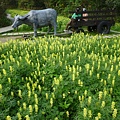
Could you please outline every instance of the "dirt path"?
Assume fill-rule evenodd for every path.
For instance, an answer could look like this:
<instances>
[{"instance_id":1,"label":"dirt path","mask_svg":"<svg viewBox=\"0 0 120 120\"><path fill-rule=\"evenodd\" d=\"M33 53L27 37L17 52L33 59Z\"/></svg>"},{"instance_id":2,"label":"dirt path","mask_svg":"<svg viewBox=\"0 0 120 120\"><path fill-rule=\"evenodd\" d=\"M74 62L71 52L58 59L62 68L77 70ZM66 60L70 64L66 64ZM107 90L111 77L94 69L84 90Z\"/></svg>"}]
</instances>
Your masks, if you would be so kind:
<instances>
[{"instance_id":1,"label":"dirt path","mask_svg":"<svg viewBox=\"0 0 120 120\"><path fill-rule=\"evenodd\" d=\"M7 26L7 27L0 28L0 34L3 33L10 31L14 30L13 29L11 26Z\"/></svg>"},{"instance_id":2,"label":"dirt path","mask_svg":"<svg viewBox=\"0 0 120 120\"><path fill-rule=\"evenodd\" d=\"M0 37L0 42L4 43L5 42L9 41L10 40L16 40L18 38L23 38L20 36L6 36L8 37L3 36L5 37Z\"/></svg>"}]
</instances>

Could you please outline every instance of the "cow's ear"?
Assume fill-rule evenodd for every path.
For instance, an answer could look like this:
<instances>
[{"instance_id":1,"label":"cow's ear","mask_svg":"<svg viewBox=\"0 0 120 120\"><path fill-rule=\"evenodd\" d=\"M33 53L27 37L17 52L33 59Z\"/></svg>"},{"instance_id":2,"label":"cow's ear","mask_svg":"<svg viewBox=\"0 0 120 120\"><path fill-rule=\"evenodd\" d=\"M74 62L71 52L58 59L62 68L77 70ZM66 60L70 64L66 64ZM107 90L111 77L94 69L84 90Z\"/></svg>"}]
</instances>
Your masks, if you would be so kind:
<instances>
[{"instance_id":1,"label":"cow's ear","mask_svg":"<svg viewBox=\"0 0 120 120\"><path fill-rule=\"evenodd\" d=\"M21 20L26 20L28 17L29 16L31 15L27 15L22 17L21 16Z\"/></svg>"}]
</instances>

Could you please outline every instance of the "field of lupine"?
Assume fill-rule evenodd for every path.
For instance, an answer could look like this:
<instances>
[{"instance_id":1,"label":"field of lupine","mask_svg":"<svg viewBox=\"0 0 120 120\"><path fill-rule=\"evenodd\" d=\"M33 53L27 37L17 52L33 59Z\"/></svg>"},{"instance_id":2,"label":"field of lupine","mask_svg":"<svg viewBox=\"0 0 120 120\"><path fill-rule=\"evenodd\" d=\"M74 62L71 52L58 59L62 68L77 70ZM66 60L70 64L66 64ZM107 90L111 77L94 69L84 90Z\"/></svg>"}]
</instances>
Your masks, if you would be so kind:
<instances>
[{"instance_id":1,"label":"field of lupine","mask_svg":"<svg viewBox=\"0 0 120 120\"><path fill-rule=\"evenodd\" d=\"M76 34L68 38L51 37L47 36L43 38L39 37L32 40L21 41L19 40L6 42L5 44L0 43L0 120L65 120L120 120L120 37L116 38L108 39L97 35L93 37L88 35L80 34Z\"/></svg>"}]
</instances>

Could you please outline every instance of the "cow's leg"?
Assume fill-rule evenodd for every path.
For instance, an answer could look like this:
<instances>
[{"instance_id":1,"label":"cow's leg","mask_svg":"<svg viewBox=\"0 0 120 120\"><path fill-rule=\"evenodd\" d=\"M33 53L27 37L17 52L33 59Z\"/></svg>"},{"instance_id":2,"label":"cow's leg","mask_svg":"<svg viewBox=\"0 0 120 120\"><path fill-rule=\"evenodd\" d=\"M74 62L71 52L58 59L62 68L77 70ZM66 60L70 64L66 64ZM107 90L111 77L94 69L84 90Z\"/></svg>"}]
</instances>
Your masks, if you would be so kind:
<instances>
[{"instance_id":1,"label":"cow's leg","mask_svg":"<svg viewBox=\"0 0 120 120\"><path fill-rule=\"evenodd\" d=\"M57 24L55 22L54 25L54 35L56 35Z\"/></svg>"},{"instance_id":2,"label":"cow's leg","mask_svg":"<svg viewBox=\"0 0 120 120\"><path fill-rule=\"evenodd\" d=\"M37 35L37 26L34 22L33 25L34 33L34 37L38 36Z\"/></svg>"},{"instance_id":3,"label":"cow's leg","mask_svg":"<svg viewBox=\"0 0 120 120\"><path fill-rule=\"evenodd\" d=\"M57 23L55 22L53 22L51 23L54 28L54 35L56 35L57 25Z\"/></svg>"},{"instance_id":4,"label":"cow's leg","mask_svg":"<svg viewBox=\"0 0 120 120\"><path fill-rule=\"evenodd\" d=\"M51 23L48 28L48 29L47 33L49 33L52 28L52 27Z\"/></svg>"}]
</instances>

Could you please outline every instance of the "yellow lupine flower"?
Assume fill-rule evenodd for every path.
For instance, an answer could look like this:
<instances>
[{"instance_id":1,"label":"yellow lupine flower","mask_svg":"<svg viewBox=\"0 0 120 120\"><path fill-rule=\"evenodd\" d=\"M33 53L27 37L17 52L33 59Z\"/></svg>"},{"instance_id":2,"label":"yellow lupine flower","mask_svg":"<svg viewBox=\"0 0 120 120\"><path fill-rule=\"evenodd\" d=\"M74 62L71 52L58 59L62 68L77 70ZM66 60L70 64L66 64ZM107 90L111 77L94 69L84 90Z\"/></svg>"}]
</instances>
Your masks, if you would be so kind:
<instances>
[{"instance_id":1,"label":"yellow lupine flower","mask_svg":"<svg viewBox=\"0 0 120 120\"><path fill-rule=\"evenodd\" d=\"M112 94L113 90L113 88L110 88L110 94Z\"/></svg>"},{"instance_id":2,"label":"yellow lupine flower","mask_svg":"<svg viewBox=\"0 0 120 120\"><path fill-rule=\"evenodd\" d=\"M55 95L52 91L52 98L55 99Z\"/></svg>"},{"instance_id":3,"label":"yellow lupine flower","mask_svg":"<svg viewBox=\"0 0 120 120\"><path fill-rule=\"evenodd\" d=\"M22 120L20 113L17 113L18 120Z\"/></svg>"},{"instance_id":4,"label":"yellow lupine flower","mask_svg":"<svg viewBox=\"0 0 120 120\"><path fill-rule=\"evenodd\" d=\"M113 66L112 64L110 71L113 72Z\"/></svg>"},{"instance_id":5,"label":"yellow lupine flower","mask_svg":"<svg viewBox=\"0 0 120 120\"><path fill-rule=\"evenodd\" d=\"M11 66L9 66L10 72L14 71L13 70L13 67Z\"/></svg>"},{"instance_id":6,"label":"yellow lupine flower","mask_svg":"<svg viewBox=\"0 0 120 120\"><path fill-rule=\"evenodd\" d=\"M108 79L110 79L111 75L112 74L108 74Z\"/></svg>"},{"instance_id":7,"label":"yellow lupine flower","mask_svg":"<svg viewBox=\"0 0 120 120\"><path fill-rule=\"evenodd\" d=\"M84 92L85 98L87 95L87 90L85 90Z\"/></svg>"},{"instance_id":8,"label":"yellow lupine flower","mask_svg":"<svg viewBox=\"0 0 120 120\"><path fill-rule=\"evenodd\" d=\"M98 115L96 118L95 116L95 120L99 120Z\"/></svg>"},{"instance_id":9,"label":"yellow lupine flower","mask_svg":"<svg viewBox=\"0 0 120 120\"><path fill-rule=\"evenodd\" d=\"M34 94L34 97L37 98L37 94Z\"/></svg>"},{"instance_id":10,"label":"yellow lupine flower","mask_svg":"<svg viewBox=\"0 0 120 120\"><path fill-rule=\"evenodd\" d=\"M92 73L94 69L94 68L93 66L91 69Z\"/></svg>"},{"instance_id":11,"label":"yellow lupine flower","mask_svg":"<svg viewBox=\"0 0 120 120\"><path fill-rule=\"evenodd\" d=\"M14 97L14 92L11 91L11 96Z\"/></svg>"},{"instance_id":12,"label":"yellow lupine flower","mask_svg":"<svg viewBox=\"0 0 120 120\"><path fill-rule=\"evenodd\" d=\"M83 82L81 80L80 86L82 87L83 86Z\"/></svg>"},{"instance_id":13,"label":"yellow lupine flower","mask_svg":"<svg viewBox=\"0 0 120 120\"><path fill-rule=\"evenodd\" d=\"M23 102L23 109L26 110L26 104L27 103Z\"/></svg>"},{"instance_id":14,"label":"yellow lupine flower","mask_svg":"<svg viewBox=\"0 0 120 120\"><path fill-rule=\"evenodd\" d=\"M2 60L0 60L0 65L2 65Z\"/></svg>"},{"instance_id":15,"label":"yellow lupine flower","mask_svg":"<svg viewBox=\"0 0 120 120\"><path fill-rule=\"evenodd\" d=\"M105 63L105 68L107 68L107 63Z\"/></svg>"},{"instance_id":16,"label":"yellow lupine flower","mask_svg":"<svg viewBox=\"0 0 120 120\"><path fill-rule=\"evenodd\" d=\"M59 62L60 66L62 66L62 62L61 61Z\"/></svg>"},{"instance_id":17,"label":"yellow lupine flower","mask_svg":"<svg viewBox=\"0 0 120 120\"><path fill-rule=\"evenodd\" d=\"M83 111L83 115L85 119L87 116L87 108L84 108Z\"/></svg>"},{"instance_id":18,"label":"yellow lupine flower","mask_svg":"<svg viewBox=\"0 0 120 120\"><path fill-rule=\"evenodd\" d=\"M20 105L20 101L17 101L17 105L19 106Z\"/></svg>"},{"instance_id":19,"label":"yellow lupine flower","mask_svg":"<svg viewBox=\"0 0 120 120\"><path fill-rule=\"evenodd\" d=\"M44 77L42 77L42 81L44 85Z\"/></svg>"},{"instance_id":20,"label":"yellow lupine flower","mask_svg":"<svg viewBox=\"0 0 120 120\"><path fill-rule=\"evenodd\" d=\"M100 65L99 64L97 69L99 70L100 69Z\"/></svg>"},{"instance_id":21,"label":"yellow lupine flower","mask_svg":"<svg viewBox=\"0 0 120 120\"><path fill-rule=\"evenodd\" d=\"M82 67L80 65L79 71L80 69L80 73L82 71Z\"/></svg>"},{"instance_id":22,"label":"yellow lupine flower","mask_svg":"<svg viewBox=\"0 0 120 120\"><path fill-rule=\"evenodd\" d=\"M64 80L63 79L62 75L60 75L59 78L60 81Z\"/></svg>"},{"instance_id":23,"label":"yellow lupine flower","mask_svg":"<svg viewBox=\"0 0 120 120\"><path fill-rule=\"evenodd\" d=\"M101 113L98 113L98 118L101 119Z\"/></svg>"},{"instance_id":24,"label":"yellow lupine flower","mask_svg":"<svg viewBox=\"0 0 120 120\"><path fill-rule=\"evenodd\" d=\"M115 55L113 61L116 62L116 57Z\"/></svg>"},{"instance_id":25,"label":"yellow lupine flower","mask_svg":"<svg viewBox=\"0 0 120 120\"><path fill-rule=\"evenodd\" d=\"M11 84L11 79L9 77L8 80L9 84Z\"/></svg>"},{"instance_id":26,"label":"yellow lupine flower","mask_svg":"<svg viewBox=\"0 0 120 120\"><path fill-rule=\"evenodd\" d=\"M116 65L116 70L118 70L118 65Z\"/></svg>"},{"instance_id":27,"label":"yellow lupine flower","mask_svg":"<svg viewBox=\"0 0 120 120\"><path fill-rule=\"evenodd\" d=\"M115 81L113 78L112 83L113 88L114 87Z\"/></svg>"},{"instance_id":28,"label":"yellow lupine flower","mask_svg":"<svg viewBox=\"0 0 120 120\"><path fill-rule=\"evenodd\" d=\"M38 106L39 105L35 104L35 112L38 113Z\"/></svg>"},{"instance_id":29,"label":"yellow lupine flower","mask_svg":"<svg viewBox=\"0 0 120 120\"><path fill-rule=\"evenodd\" d=\"M13 60L13 56L11 54L10 56L10 60L12 61Z\"/></svg>"},{"instance_id":30,"label":"yellow lupine flower","mask_svg":"<svg viewBox=\"0 0 120 120\"><path fill-rule=\"evenodd\" d=\"M82 101L84 101L84 97L85 98L83 94L82 96Z\"/></svg>"},{"instance_id":31,"label":"yellow lupine flower","mask_svg":"<svg viewBox=\"0 0 120 120\"><path fill-rule=\"evenodd\" d=\"M29 115L27 115L25 116L26 120L30 120L30 119Z\"/></svg>"},{"instance_id":32,"label":"yellow lupine flower","mask_svg":"<svg viewBox=\"0 0 120 120\"><path fill-rule=\"evenodd\" d=\"M21 113L23 111L22 107L20 107L19 110Z\"/></svg>"},{"instance_id":33,"label":"yellow lupine flower","mask_svg":"<svg viewBox=\"0 0 120 120\"><path fill-rule=\"evenodd\" d=\"M104 93L104 98L105 98L107 94L107 90L105 90Z\"/></svg>"},{"instance_id":34,"label":"yellow lupine flower","mask_svg":"<svg viewBox=\"0 0 120 120\"><path fill-rule=\"evenodd\" d=\"M46 95L46 100L48 100L48 93L44 94Z\"/></svg>"},{"instance_id":35,"label":"yellow lupine flower","mask_svg":"<svg viewBox=\"0 0 120 120\"><path fill-rule=\"evenodd\" d=\"M54 81L56 85L59 85L60 82L59 79L53 79L56 81Z\"/></svg>"},{"instance_id":36,"label":"yellow lupine flower","mask_svg":"<svg viewBox=\"0 0 120 120\"><path fill-rule=\"evenodd\" d=\"M118 76L120 76L120 70L118 70Z\"/></svg>"},{"instance_id":37,"label":"yellow lupine flower","mask_svg":"<svg viewBox=\"0 0 120 120\"><path fill-rule=\"evenodd\" d=\"M92 71L91 69L89 74L90 74L91 77L92 75Z\"/></svg>"},{"instance_id":38,"label":"yellow lupine flower","mask_svg":"<svg viewBox=\"0 0 120 120\"><path fill-rule=\"evenodd\" d=\"M41 112L44 116L45 112L44 111Z\"/></svg>"},{"instance_id":39,"label":"yellow lupine flower","mask_svg":"<svg viewBox=\"0 0 120 120\"><path fill-rule=\"evenodd\" d=\"M112 110L114 110L115 106L115 102L113 101L112 100L111 109Z\"/></svg>"},{"instance_id":40,"label":"yellow lupine flower","mask_svg":"<svg viewBox=\"0 0 120 120\"><path fill-rule=\"evenodd\" d=\"M2 69L4 75L6 75L6 70L4 69Z\"/></svg>"},{"instance_id":41,"label":"yellow lupine flower","mask_svg":"<svg viewBox=\"0 0 120 120\"><path fill-rule=\"evenodd\" d=\"M35 98L35 103L38 104L38 98Z\"/></svg>"},{"instance_id":42,"label":"yellow lupine flower","mask_svg":"<svg viewBox=\"0 0 120 120\"><path fill-rule=\"evenodd\" d=\"M99 91L99 99L102 99L103 92L101 91Z\"/></svg>"},{"instance_id":43,"label":"yellow lupine flower","mask_svg":"<svg viewBox=\"0 0 120 120\"><path fill-rule=\"evenodd\" d=\"M89 64L88 64L86 64L85 67L88 73L90 66Z\"/></svg>"},{"instance_id":44,"label":"yellow lupine flower","mask_svg":"<svg viewBox=\"0 0 120 120\"><path fill-rule=\"evenodd\" d=\"M101 106L103 109L105 106L105 101L102 101Z\"/></svg>"},{"instance_id":45,"label":"yellow lupine flower","mask_svg":"<svg viewBox=\"0 0 120 120\"><path fill-rule=\"evenodd\" d=\"M10 116L8 116L7 115L6 120L12 120Z\"/></svg>"},{"instance_id":46,"label":"yellow lupine flower","mask_svg":"<svg viewBox=\"0 0 120 120\"><path fill-rule=\"evenodd\" d=\"M52 108L53 105L53 98L50 98L50 102Z\"/></svg>"},{"instance_id":47,"label":"yellow lupine flower","mask_svg":"<svg viewBox=\"0 0 120 120\"><path fill-rule=\"evenodd\" d=\"M0 84L0 90L2 90L2 84Z\"/></svg>"},{"instance_id":48,"label":"yellow lupine flower","mask_svg":"<svg viewBox=\"0 0 120 120\"><path fill-rule=\"evenodd\" d=\"M28 97L29 99L31 95L31 91L29 89L28 93Z\"/></svg>"},{"instance_id":49,"label":"yellow lupine flower","mask_svg":"<svg viewBox=\"0 0 120 120\"><path fill-rule=\"evenodd\" d=\"M77 94L77 90L75 90L75 94Z\"/></svg>"},{"instance_id":50,"label":"yellow lupine flower","mask_svg":"<svg viewBox=\"0 0 120 120\"><path fill-rule=\"evenodd\" d=\"M78 85L80 85L81 81L82 80L78 80Z\"/></svg>"},{"instance_id":51,"label":"yellow lupine flower","mask_svg":"<svg viewBox=\"0 0 120 120\"><path fill-rule=\"evenodd\" d=\"M64 94L66 93L63 93L63 97L64 99L66 95Z\"/></svg>"},{"instance_id":52,"label":"yellow lupine flower","mask_svg":"<svg viewBox=\"0 0 120 120\"><path fill-rule=\"evenodd\" d=\"M21 99L22 97L21 90L18 90L18 95Z\"/></svg>"},{"instance_id":53,"label":"yellow lupine flower","mask_svg":"<svg viewBox=\"0 0 120 120\"><path fill-rule=\"evenodd\" d=\"M97 78L99 79L100 78L100 74L98 72L97 74Z\"/></svg>"},{"instance_id":54,"label":"yellow lupine flower","mask_svg":"<svg viewBox=\"0 0 120 120\"><path fill-rule=\"evenodd\" d=\"M78 80L78 86L79 84L82 88L83 85L83 82L80 80Z\"/></svg>"},{"instance_id":55,"label":"yellow lupine flower","mask_svg":"<svg viewBox=\"0 0 120 120\"><path fill-rule=\"evenodd\" d=\"M33 110L32 105L29 105L29 113L32 114Z\"/></svg>"},{"instance_id":56,"label":"yellow lupine flower","mask_svg":"<svg viewBox=\"0 0 120 120\"><path fill-rule=\"evenodd\" d=\"M41 86L39 84L38 87L39 92L41 92Z\"/></svg>"},{"instance_id":57,"label":"yellow lupine flower","mask_svg":"<svg viewBox=\"0 0 120 120\"><path fill-rule=\"evenodd\" d=\"M73 72L72 77L73 82L75 79L75 74Z\"/></svg>"},{"instance_id":58,"label":"yellow lupine flower","mask_svg":"<svg viewBox=\"0 0 120 120\"><path fill-rule=\"evenodd\" d=\"M69 111L66 111L66 114L68 118L69 116Z\"/></svg>"},{"instance_id":59,"label":"yellow lupine flower","mask_svg":"<svg viewBox=\"0 0 120 120\"><path fill-rule=\"evenodd\" d=\"M58 117L57 118L56 116L54 120L59 120Z\"/></svg>"},{"instance_id":60,"label":"yellow lupine flower","mask_svg":"<svg viewBox=\"0 0 120 120\"><path fill-rule=\"evenodd\" d=\"M91 103L91 96L89 96L88 99L88 105L92 104Z\"/></svg>"},{"instance_id":61,"label":"yellow lupine flower","mask_svg":"<svg viewBox=\"0 0 120 120\"><path fill-rule=\"evenodd\" d=\"M78 97L79 101L83 100L82 99L81 96Z\"/></svg>"},{"instance_id":62,"label":"yellow lupine flower","mask_svg":"<svg viewBox=\"0 0 120 120\"><path fill-rule=\"evenodd\" d=\"M104 80L104 86L106 86L106 80Z\"/></svg>"},{"instance_id":63,"label":"yellow lupine flower","mask_svg":"<svg viewBox=\"0 0 120 120\"><path fill-rule=\"evenodd\" d=\"M18 60L17 62L18 68L20 65L19 61Z\"/></svg>"},{"instance_id":64,"label":"yellow lupine flower","mask_svg":"<svg viewBox=\"0 0 120 120\"><path fill-rule=\"evenodd\" d=\"M91 118L92 116L92 111L90 110L88 110L88 117Z\"/></svg>"},{"instance_id":65,"label":"yellow lupine flower","mask_svg":"<svg viewBox=\"0 0 120 120\"><path fill-rule=\"evenodd\" d=\"M112 116L114 120L115 119L117 115L117 109L114 109Z\"/></svg>"},{"instance_id":66,"label":"yellow lupine flower","mask_svg":"<svg viewBox=\"0 0 120 120\"><path fill-rule=\"evenodd\" d=\"M19 58L20 62L22 59L21 55Z\"/></svg>"},{"instance_id":67,"label":"yellow lupine flower","mask_svg":"<svg viewBox=\"0 0 120 120\"><path fill-rule=\"evenodd\" d=\"M77 60L74 60L74 64L75 66L77 62L75 61Z\"/></svg>"}]
</instances>

